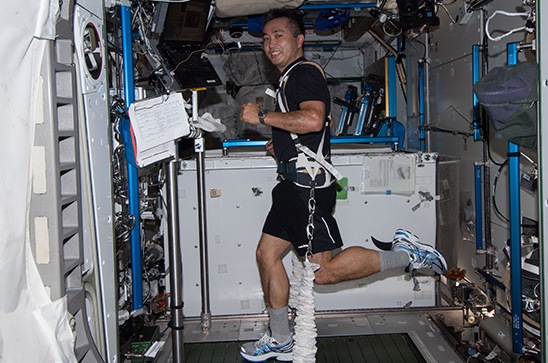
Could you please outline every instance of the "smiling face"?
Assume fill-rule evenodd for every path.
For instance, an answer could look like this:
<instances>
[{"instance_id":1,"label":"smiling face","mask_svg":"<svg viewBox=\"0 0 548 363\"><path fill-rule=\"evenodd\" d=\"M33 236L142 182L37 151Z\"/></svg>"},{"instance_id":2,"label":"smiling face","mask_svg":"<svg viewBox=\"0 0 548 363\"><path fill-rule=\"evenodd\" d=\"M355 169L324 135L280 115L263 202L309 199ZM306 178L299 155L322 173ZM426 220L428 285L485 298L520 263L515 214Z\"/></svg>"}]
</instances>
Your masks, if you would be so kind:
<instances>
[{"instance_id":1,"label":"smiling face","mask_svg":"<svg viewBox=\"0 0 548 363\"><path fill-rule=\"evenodd\" d=\"M290 26L290 22L288 18L283 17L271 20L264 25L263 32L263 48L267 57L278 69L281 72L291 63L303 55L303 51L302 47L304 42L304 35L302 34L295 35L296 31Z\"/></svg>"}]
</instances>

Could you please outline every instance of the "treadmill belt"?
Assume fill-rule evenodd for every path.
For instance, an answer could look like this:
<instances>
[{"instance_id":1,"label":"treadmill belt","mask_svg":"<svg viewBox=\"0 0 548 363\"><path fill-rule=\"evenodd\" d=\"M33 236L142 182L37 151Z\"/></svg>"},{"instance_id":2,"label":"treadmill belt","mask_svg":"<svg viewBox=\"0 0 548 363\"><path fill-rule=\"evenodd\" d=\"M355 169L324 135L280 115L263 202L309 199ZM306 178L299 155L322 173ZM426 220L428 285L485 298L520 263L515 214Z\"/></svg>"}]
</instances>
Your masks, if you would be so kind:
<instances>
[{"instance_id":1,"label":"treadmill belt","mask_svg":"<svg viewBox=\"0 0 548 363\"><path fill-rule=\"evenodd\" d=\"M427 363L407 334L401 334L387 334L356 336L334 337L318 337L316 343L318 350L316 354L316 363ZM188 343L184 345L185 351L185 361L192 363L241 363L248 362L239 355L239 348L242 342L231 342L197 343ZM271 358L268 362L278 362Z\"/></svg>"}]
</instances>

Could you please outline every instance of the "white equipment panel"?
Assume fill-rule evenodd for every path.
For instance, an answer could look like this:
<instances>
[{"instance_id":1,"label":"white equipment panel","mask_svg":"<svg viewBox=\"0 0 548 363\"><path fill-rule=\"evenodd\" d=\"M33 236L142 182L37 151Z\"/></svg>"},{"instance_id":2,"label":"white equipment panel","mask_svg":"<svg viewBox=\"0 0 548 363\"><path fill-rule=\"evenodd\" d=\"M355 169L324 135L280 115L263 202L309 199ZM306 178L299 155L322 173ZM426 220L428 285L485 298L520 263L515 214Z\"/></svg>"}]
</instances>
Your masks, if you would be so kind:
<instances>
[{"instance_id":1,"label":"white equipment panel","mask_svg":"<svg viewBox=\"0 0 548 363\"><path fill-rule=\"evenodd\" d=\"M276 183L275 161L262 153L231 153L229 157L211 156L214 152L208 152L205 163L206 202L210 299L211 315L233 315L262 313L264 309L263 297L255 257L255 251L261 232L263 223L271 204L271 191ZM371 240L371 236L383 241L391 241L396 228L405 228L417 235L424 243L435 245L436 227L436 200L426 200L423 196L429 193L434 198L436 194L436 154L405 154L386 151L373 153L367 149L360 150L333 150L332 162L348 181L346 199L338 199L335 213L345 246L359 245L367 248L376 249ZM411 277L398 270L392 270L361 279L332 285L316 286L316 311L376 308L422 307L435 305L436 293L435 279L430 276L418 276L419 286L418 291ZM200 273L196 164L194 160L182 161L179 179L180 225L183 265L183 295L186 317L201 316ZM362 185L368 174L368 162L372 156L386 160L401 155L410 157L414 164L415 183L413 192L408 195L380 193L364 193ZM283 259L287 269L291 273L291 253Z\"/></svg>"}]
</instances>

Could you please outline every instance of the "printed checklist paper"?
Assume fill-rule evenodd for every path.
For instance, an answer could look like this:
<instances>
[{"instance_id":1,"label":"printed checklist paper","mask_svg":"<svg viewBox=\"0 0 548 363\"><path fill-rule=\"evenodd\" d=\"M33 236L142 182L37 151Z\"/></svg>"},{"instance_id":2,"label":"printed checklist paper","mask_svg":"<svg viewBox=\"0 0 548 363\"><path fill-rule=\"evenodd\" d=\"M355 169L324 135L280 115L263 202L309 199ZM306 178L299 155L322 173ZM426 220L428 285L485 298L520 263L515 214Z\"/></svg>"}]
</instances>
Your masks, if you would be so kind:
<instances>
[{"instance_id":1,"label":"printed checklist paper","mask_svg":"<svg viewBox=\"0 0 548 363\"><path fill-rule=\"evenodd\" d=\"M145 166L157 161L173 156L175 150L174 141L189 134L190 130L187 113L184 106L184 101L180 93L173 93L173 94L147 99L135 102L131 105L128 112L130 119L132 132L133 146L136 162L139 167Z\"/></svg>"}]
</instances>

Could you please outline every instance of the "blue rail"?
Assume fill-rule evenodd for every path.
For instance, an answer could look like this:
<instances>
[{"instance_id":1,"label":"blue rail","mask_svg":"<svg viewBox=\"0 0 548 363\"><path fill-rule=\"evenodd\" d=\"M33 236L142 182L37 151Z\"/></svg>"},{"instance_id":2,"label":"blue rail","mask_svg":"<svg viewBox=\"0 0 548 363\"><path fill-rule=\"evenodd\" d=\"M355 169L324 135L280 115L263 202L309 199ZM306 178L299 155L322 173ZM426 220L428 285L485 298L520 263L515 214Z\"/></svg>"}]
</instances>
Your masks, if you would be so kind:
<instances>
[{"instance_id":1,"label":"blue rail","mask_svg":"<svg viewBox=\"0 0 548 363\"><path fill-rule=\"evenodd\" d=\"M511 292L512 314L512 341L513 351L521 354L523 347L523 327L522 304L522 286L521 263L521 232L520 201L520 153L519 146L511 142L508 142L509 174L509 198L510 222L511 274ZM518 51L517 47L517 43L507 43L507 61L508 65L516 64Z\"/></svg>"},{"instance_id":2,"label":"blue rail","mask_svg":"<svg viewBox=\"0 0 548 363\"><path fill-rule=\"evenodd\" d=\"M130 235L131 252L132 274L132 282L133 310L141 310L143 306L142 289L142 273L140 223L140 212L138 174L132 147L129 120L125 119L122 122L122 135L125 145L126 157L128 160L128 189L129 213L134 217L134 223ZM130 6L121 6L120 10L122 37L123 71L124 83L124 95L126 106L126 110L135 100L134 91L133 54L132 47L131 14Z\"/></svg>"},{"instance_id":3,"label":"blue rail","mask_svg":"<svg viewBox=\"0 0 548 363\"><path fill-rule=\"evenodd\" d=\"M332 145L339 144L395 144L401 142L400 138L396 136L380 137L374 137L363 135L358 136L333 136L330 140ZM223 150L233 147L252 147L263 146L267 144L267 140L259 140L237 139L230 139L222 141L222 146Z\"/></svg>"},{"instance_id":4,"label":"blue rail","mask_svg":"<svg viewBox=\"0 0 548 363\"><path fill-rule=\"evenodd\" d=\"M387 85L388 105L388 113L386 117L395 119L397 114L397 87L396 64L396 58L393 56L388 56L387 59L386 69L387 75Z\"/></svg>"},{"instance_id":5,"label":"blue rail","mask_svg":"<svg viewBox=\"0 0 548 363\"><path fill-rule=\"evenodd\" d=\"M482 173L482 165L477 163L474 165L475 187L474 189L475 193L475 224L476 228L475 232L476 246L476 252L480 252L484 251L483 236L483 213L482 192L483 188Z\"/></svg>"},{"instance_id":6,"label":"blue rail","mask_svg":"<svg viewBox=\"0 0 548 363\"><path fill-rule=\"evenodd\" d=\"M222 147L223 149L227 149L233 147L250 147L265 146L268 140L259 140L239 139L227 139L229 140L224 140L222 143Z\"/></svg>"},{"instance_id":7,"label":"blue rail","mask_svg":"<svg viewBox=\"0 0 548 363\"><path fill-rule=\"evenodd\" d=\"M473 93L473 137L474 141L480 141L482 137L480 125L480 104L474 91ZM473 77L473 85L479 80L480 74L480 45L473 45L472 53Z\"/></svg>"},{"instance_id":8,"label":"blue rail","mask_svg":"<svg viewBox=\"0 0 548 363\"><path fill-rule=\"evenodd\" d=\"M482 166L476 164L474 169L475 175L475 217L476 231L475 235L476 243L476 252L480 252L484 251L483 230L483 209L482 192L483 188L482 171ZM475 92L472 92L473 96L473 137L474 141L480 141L482 137L480 125L480 105ZM473 45L472 54L472 63L473 69L472 73L473 77L473 85L479 80L480 74L480 45Z\"/></svg>"},{"instance_id":9,"label":"blue rail","mask_svg":"<svg viewBox=\"0 0 548 363\"><path fill-rule=\"evenodd\" d=\"M423 152L426 150L425 143L425 95L424 91L425 83L425 69L424 71L425 63L423 62L419 62L418 69L419 93L419 150Z\"/></svg>"},{"instance_id":10,"label":"blue rail","mask_svg":"<svg viewBox=\"0 0 548 363\"><path fill-rule=\"evenodd\" d=\"M405 128L401 123L396 120L397 114L397 87L396 56L387 56L385 65L386 69L386 79L385 84L387 99L387 114L386 119L391 120L389 129L391 136L398 136L400 149L404 147L405 137ZM383 136L388 134L381 133L382 137Z\"/></svg>"}]
</instances>

